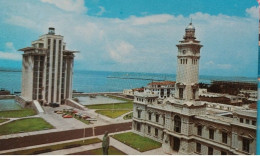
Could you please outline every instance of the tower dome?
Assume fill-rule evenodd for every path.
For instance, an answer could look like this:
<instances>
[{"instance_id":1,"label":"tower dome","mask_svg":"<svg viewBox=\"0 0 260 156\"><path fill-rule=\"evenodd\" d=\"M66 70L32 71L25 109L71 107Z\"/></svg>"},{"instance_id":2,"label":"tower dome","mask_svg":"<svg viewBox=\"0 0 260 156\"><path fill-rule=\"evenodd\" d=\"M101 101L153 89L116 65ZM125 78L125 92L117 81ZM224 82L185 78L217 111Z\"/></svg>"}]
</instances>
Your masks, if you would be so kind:
<instances>
[{"instance_id":1,"label":"tower dome","mask_svg":"<svg viewBox=\"0 0 260 156\"><path fill-rule=\"evenodd\" d=\"M185 38L183 39L187 41L191 40L195 40L196 39L195 34L195 28L192 24L192 22L190 22L190 23L185 29L185 34L183 38Z\"/></svg>"},{"instance_id":2,"label":"tower dome","mask_svg":"<svg viewBox=\"0 0 260 156\"><path fill-rule=\"evenodd\" d=\"M191 30L195 31L195 27L192 25L192 21L186 28L185 30Z\"/></svg>"}]
</instances>

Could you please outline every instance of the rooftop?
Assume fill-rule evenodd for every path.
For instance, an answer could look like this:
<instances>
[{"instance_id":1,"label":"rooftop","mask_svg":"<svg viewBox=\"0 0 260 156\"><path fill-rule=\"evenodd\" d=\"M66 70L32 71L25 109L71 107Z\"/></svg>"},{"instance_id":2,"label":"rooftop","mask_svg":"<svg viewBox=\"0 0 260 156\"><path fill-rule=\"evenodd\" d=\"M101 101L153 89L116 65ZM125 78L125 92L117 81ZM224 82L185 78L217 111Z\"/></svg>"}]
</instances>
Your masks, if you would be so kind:
<instances>
[{"instance_id":1,"label":"rooftop","mask_svg":"<svg viewBox=\"0 0 260 156\"><path fill-rule=\"evenodd\" d=\"M162 81L160 82L152 82L147 85L175 85L176 82L174 81Z\"/></svg>"}]
</instances>

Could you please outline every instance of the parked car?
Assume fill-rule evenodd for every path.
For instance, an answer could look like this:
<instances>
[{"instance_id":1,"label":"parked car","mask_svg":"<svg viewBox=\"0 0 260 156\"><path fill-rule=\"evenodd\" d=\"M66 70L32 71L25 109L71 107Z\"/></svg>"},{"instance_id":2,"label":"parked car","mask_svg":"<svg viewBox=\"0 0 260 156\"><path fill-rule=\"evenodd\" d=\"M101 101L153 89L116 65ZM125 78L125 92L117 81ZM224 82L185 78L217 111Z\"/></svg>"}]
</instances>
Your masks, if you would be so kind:
<instances>
[{"instance_id":1,"label":"parked car","mask_svg":"<svg viewBox=\"0 0 260 156\"><path fill-rule=\"evenodd\" d=\"M49 106L54 108L55 107L59 107L59 104L57 103L50 103Z\"/></svg>"},{"instance_id":2,"label":"parked car","mask_svg":"<svg viewBox=\"0 0 260 156\"><path fill-rule=\"evenodd\" d=\"M63 118L72 118L72 116L70 115L64 115Z\"/></svg>"}]
</instances>

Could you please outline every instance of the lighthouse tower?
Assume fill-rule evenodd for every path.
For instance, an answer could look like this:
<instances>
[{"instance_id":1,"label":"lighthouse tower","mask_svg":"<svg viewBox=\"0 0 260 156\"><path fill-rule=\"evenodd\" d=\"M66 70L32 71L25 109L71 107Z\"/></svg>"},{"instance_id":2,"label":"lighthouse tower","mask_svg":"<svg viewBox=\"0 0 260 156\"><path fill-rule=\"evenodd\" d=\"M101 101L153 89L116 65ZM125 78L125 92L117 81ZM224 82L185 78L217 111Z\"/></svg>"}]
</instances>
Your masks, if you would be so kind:
<instances>
[{"instance_id":1,"label":"lighthouse tower","mask_svg":"<svg viewBox=\"0 0 260 156\"><path fill-rule=\"evenodd\" d=\"M178 65L177 72L175 97L177 99L188 101L193 100L198 100L199 98L198 92L199 92L198 80L199 70L200 49L202 46L199 41L196 40L195 33L195 27L194 27L191 22L186 28L185 30L185 34L183 38L184 39L178 42L180 43L176 45L178 48L177 62Z\"/></svg>"}]
</instances>

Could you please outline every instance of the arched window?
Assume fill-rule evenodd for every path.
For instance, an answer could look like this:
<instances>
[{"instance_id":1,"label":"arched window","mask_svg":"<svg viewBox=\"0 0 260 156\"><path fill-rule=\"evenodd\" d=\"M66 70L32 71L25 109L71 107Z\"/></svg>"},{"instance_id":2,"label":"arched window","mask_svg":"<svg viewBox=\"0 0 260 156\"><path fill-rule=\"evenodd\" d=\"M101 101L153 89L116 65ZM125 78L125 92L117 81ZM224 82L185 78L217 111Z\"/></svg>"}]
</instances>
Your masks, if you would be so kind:
<instances>
[{"instance_id":1,"label":"arched window","mask_svg":"<svg viewBox=\"0 0 260 156\"><path fill-rule=\"evenodd\" d=\"M180 117L176 115L174 118L174 131L180 133L181 131L181 118Z\"/></svg>"}]
</instances>

